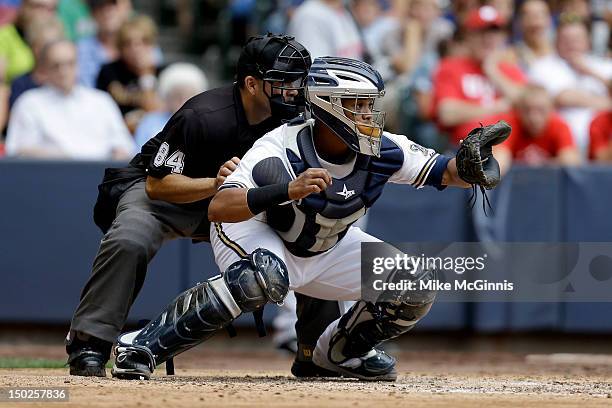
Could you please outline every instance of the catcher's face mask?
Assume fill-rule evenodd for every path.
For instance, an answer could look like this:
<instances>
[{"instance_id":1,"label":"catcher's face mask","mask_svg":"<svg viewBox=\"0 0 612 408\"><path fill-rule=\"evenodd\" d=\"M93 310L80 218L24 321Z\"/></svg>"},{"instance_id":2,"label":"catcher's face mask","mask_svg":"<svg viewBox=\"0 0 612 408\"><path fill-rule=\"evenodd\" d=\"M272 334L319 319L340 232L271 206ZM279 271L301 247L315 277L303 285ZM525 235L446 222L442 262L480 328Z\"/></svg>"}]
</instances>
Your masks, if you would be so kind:
<instances>
[{"instance_id":1,"label":"catcher's face mask","mask_svg":"<svg viewBox=\"0 0 612 408\"><path fill-rule=\"evenodd\" d=\"M322 122L352 150L359 153L378 157L380 153L385 114L380 109L384 92L384 83L379 73L370 65L360 61L346 58L332 57L322 57L316 59L309 72L307 80L307 93L308 111L316 120Z\"/></svg>"},{"instance_id":2,"label":"catcher's face mask","mask_svg":"<svg viewBox=\"0 0 612 408\"><path fill-rule=\"evenodd\" d=\"M382 96L384 95L384 91L376 95L362 94L358 94L348 97L344 95L336 94L332 94L330 99L333 109L347 117L353 125L354 131L358 138L359 142L360 153L369 155L380 156L380 151L381 139L384 127L385 114L382 110L378 109L378 105L380 105Z\"/></svg>"}]
</instances>

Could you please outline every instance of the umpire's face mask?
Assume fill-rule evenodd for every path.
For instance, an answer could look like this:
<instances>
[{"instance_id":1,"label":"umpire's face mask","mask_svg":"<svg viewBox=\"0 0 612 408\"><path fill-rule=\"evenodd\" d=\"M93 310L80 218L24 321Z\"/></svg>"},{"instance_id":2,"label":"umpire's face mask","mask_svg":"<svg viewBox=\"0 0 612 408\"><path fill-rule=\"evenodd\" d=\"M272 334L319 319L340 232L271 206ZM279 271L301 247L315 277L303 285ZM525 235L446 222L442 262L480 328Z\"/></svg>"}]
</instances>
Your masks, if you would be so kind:
<instances>
[{"instance_id":1,"label":"umpire's face mask","mask_svg":"<svg viewBox=\"0 0 612 408\"><path fill-rule=\"evenodd\" d=\"M282 81L265 79L264 91L269 100L270 104L271 114L275 119L284 120L289 120L296 117L305 110L305 94L304 77L299 77L291 81Z\"/></svg>"}]
</instances>

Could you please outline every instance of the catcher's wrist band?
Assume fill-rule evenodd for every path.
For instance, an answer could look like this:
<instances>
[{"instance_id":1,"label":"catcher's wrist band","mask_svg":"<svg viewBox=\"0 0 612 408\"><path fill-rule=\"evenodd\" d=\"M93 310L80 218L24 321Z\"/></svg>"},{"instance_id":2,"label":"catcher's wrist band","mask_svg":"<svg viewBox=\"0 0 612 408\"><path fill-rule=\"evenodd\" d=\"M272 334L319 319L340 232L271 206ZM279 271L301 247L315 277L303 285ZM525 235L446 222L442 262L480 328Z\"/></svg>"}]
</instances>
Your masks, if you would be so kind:
<instances>
[{"instance_id":1,"label":"catcher's wrist band","mask_svg":"<svg viewBox=\"0 0 612 408\"><path fill-rule=\"evenodd\" d=\"M436 161L427 178L424 185L429 185L441 190L445 188L442 184L443 176L447 168L448 164L451 159L443 155L439 155L436 159Z\"/></svg>"},{"instance_id":2,"label":"catcher's wrist band","mask_svg":"<svg viewBox=\"0 0 612 408\"><path fill-rule=\"evenodd\" d=\"M258 214L266 210L275 205L290 201L288 190L289 183L281 183L255 188L249 189L247 193L247 204L252 214Z\"/></svg>"}]
</instances>

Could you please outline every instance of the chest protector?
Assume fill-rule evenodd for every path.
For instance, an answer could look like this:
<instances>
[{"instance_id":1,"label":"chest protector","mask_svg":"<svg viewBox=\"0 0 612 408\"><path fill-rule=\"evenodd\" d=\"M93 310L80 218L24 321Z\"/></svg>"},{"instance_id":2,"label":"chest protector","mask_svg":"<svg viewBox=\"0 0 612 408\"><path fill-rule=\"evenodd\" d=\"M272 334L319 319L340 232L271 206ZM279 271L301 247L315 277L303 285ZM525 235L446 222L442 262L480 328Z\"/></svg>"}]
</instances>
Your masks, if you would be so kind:
<instances>
[{"instance_id":1,"label":"chest protector","mask_svg":"<svg viewBox=\"0 0 612 408\"><path fill-rule=\"evenodd\" d=\"M305 257L315 255L331 248L346 234L348 227L362 217L380 196L387 180L402 167L404 156L402 150L391 140L383 136L380 157L357 154L352 172L343 178L333 178L332 184L322 193L312 194L298 202L274 207L266 212L267 222L282 238L290 252L296 255ZM322 168L315 151L312 135L312 121L287 125L285 136L285 151L294 174L298 175L309 168Z\"/></svg>"}]
</instances>

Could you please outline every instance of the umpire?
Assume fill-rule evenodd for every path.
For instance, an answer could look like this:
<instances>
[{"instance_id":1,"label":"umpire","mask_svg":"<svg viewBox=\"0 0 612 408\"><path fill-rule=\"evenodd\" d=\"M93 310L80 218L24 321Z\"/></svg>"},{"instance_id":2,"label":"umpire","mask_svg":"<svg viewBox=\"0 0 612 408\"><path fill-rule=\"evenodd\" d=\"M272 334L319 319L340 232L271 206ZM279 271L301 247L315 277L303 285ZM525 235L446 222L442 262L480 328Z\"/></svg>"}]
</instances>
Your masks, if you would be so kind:
<instances>
[{"instance_id":1,"label":"umpire","mask_svg":"<svg viewBox=\"0 0 612 408\"><path fill-rule=\"evenodd\" d=\"M92 273L82 292L66 341L70 375L105 376L105 364L109 360L112 344L123 327L130 309L144 282L148 264L165 241L187 237L208 242L209 227L207 212L210 199L227 175L231 174L239 160L258 138L281 124L281 120L295 117L305 105L303 83L311 62L309 52L291 37L268 34L267 36L252 38L242 50L237 67L236 81L233 85L203 92L189 100L170 120L161 132L147 143L125 168L106 170L94 211L94 220L105 234L93 263ZM298 312L309 314L323 328L338 317L337 305L325 301L299 298ZM298 337L310 324L298 322ZM310 334L315 342L321 328ZM307 368L307 375L312 375L311 368Z\"/></svg>"}]
</instances>

